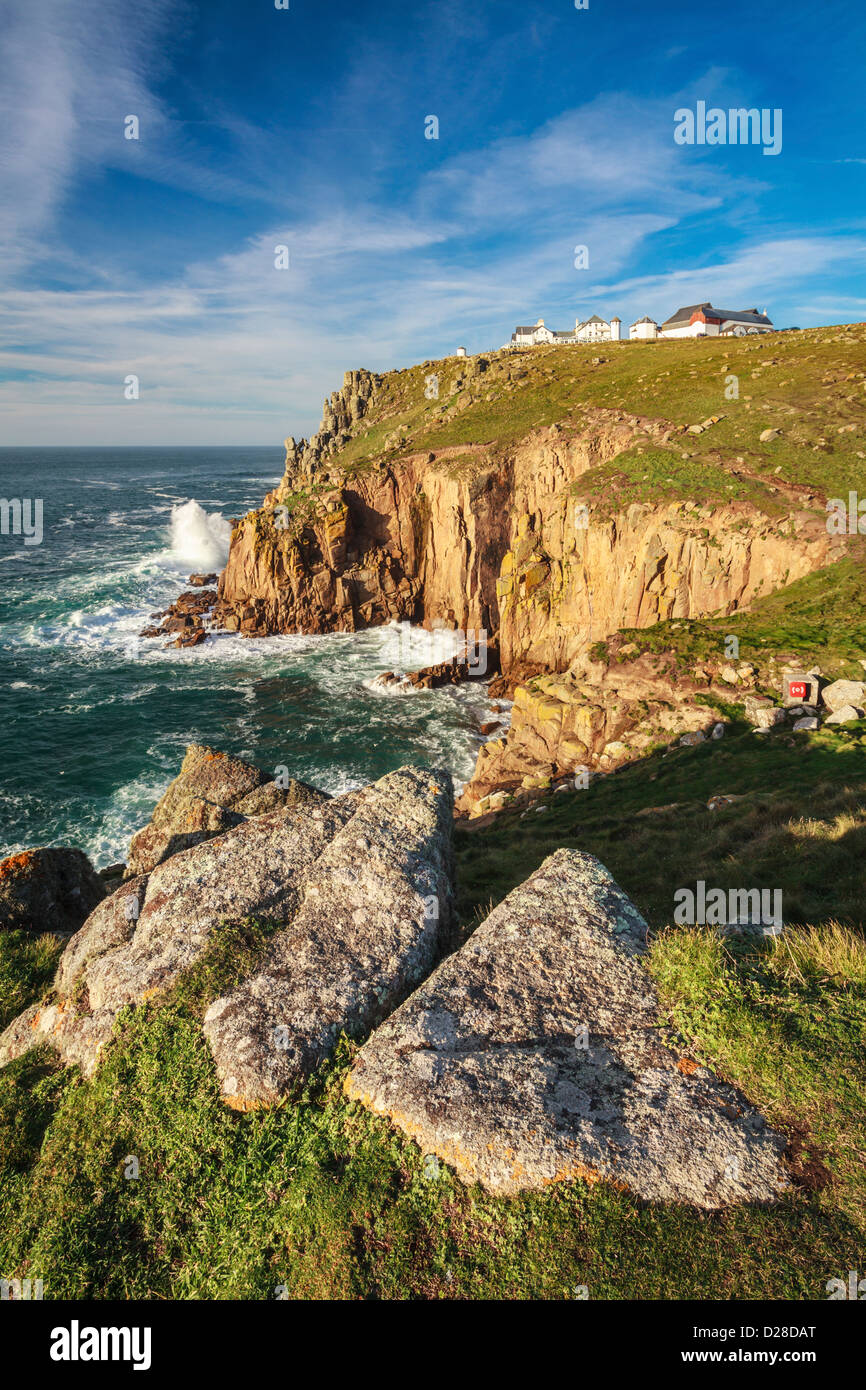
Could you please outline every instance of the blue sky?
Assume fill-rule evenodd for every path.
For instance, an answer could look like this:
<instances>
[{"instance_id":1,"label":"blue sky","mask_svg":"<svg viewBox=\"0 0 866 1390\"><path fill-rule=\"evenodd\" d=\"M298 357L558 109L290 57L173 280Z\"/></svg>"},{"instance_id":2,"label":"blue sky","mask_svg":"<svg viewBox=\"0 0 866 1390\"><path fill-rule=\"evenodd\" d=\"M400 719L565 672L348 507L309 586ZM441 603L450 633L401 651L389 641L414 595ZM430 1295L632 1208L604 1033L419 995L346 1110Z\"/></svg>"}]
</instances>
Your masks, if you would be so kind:
<instances>
[{"instance_id":1,"label":"blue sky","mask_svg":"<svg viewBox=\"0 0 866 1390\"><path fill-rule=\"evenodd\" d=\"M0 37L0 444L272 443L316 428L323 398L356 365L382 370L450 352L500 347L516 324L543 319L561 329L590 314L664 318L680 304L709 299L723 308L766 307L779 327L866 319L866 134L863 110L866 8L846 0L701 3L689 0L591 0L584 11L563 0L297 0L278 11L271 0L75 0L4 0ZM698 102L783 110L782 153L765 157L760 146L680 146L673 139L674 111ZM140 378L140 399L124 401L123 382L130 373ZM139 117L140 140L124 140L124 117ZM290 269L274 268L276 245L289 246ZM589 247L589 268L574 269L574 246ZM425 117L438 116L439 140L425 140Z\"/></svg>"}]
</instances>

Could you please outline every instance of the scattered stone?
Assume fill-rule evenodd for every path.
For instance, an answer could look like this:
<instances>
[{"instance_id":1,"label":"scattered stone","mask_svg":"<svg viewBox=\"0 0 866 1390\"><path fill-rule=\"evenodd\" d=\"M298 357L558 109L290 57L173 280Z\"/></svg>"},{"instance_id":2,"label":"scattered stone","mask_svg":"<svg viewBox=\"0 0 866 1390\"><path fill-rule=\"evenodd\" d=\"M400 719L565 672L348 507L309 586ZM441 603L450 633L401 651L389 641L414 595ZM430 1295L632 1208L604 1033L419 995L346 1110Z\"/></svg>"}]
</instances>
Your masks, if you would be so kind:
<instances>
[{"instance_id":1,"label":"scattered stone","mask_svg":"<svg viewBox=\"0 0 866 1390\"><path fill-rule=\"evenodd\" d=\"M720 678L728 684L736 685L738 682L738 672L732 665L725 665L719 672Z\"/></svg>"},{"instance_id":2,"label":"scattered stone","mask_svg":"<svg viewBox=\"0 0 866 1390\"><path fill-rule=\"evenodd\" d=\"M714 740L718 740L724 737L726 728L725 724L721 722L714 723L711 733L711 738Z\"/></svg>"},{"instance_id":3,"label":"scattered stone","mask_svg":"<svg viewBox=\"0 0 866 1390\"><path fill-rule=\"evenodd\" d=\"M711 797L707 802L707 809L711 811L717 810L725 806L730 805L743 798L739 795L719 794Z\"/></svg>"},{"instance_id":4,"label":"scattered stone","mask_svg":"<svg viewBox=\"0 0 866 1390\"><path fill-rule=\"evenodd\" d=\"M794 731L809 731L816 730L819 726L819 722L817 717L810 717L808 716L795 721L792 727Z\"/></svg>"},{"instance_id":5,"label":"scattered stone","mask_svg":"<svg viewBox=\"0 0 866 1390\"><path fill-rule=\"evenodd\" d=\"M768 428L761 432L759 439L760 442L768 442L780 436L782 432L778 429Z\"/></svg>"},{"instance_id":6,"label":"scattered stone","mask_svg":"<svg viewBox=\"0 0 866 1390\"><path fill-rule=\"evenodd\" d=\"M575 851L559 850L495 910L457 953L451 955L361 1049L345 1085L349 1096L394 1123L422 1147L450 1164L465 1183L479 1182L494 1194L511 1194L573 1179L607 1180L649 1200L686 1202L710 1210L740 1201L770 1201L782 1195L788 1184L781 1162L785 1143L739 1093L690 1059L679 1057L661 1042L657 998L641 963L647 924L598 859Z\"/></svg>"},{"instance_id":7,"label":"scattered stone","mask_svg":"<svg viewBox=\"0 0 866 1390\"><path fill-rule=\"evenodd\" d=\"M679 738L679 742L680 746L690 747L695 746L705 741L705 734L699 730L687 732Z\"/></svg>"},{"instance_id":8,"label":"scattered stone","mask_svg":"<svg viewBox=\"0 0 866 1390\"><path fill-rule=\"evenodd\" d=\"M744 702L744 711L746 720L758 730L767 730L785 720L785 710L775 705L768 698L755 695L747 695Z\"/></svg>"},{"instance_id":9,"label":"scattered stone","mask_svg":"<svg viewBox=\"0 0 866 1390\"><path fill-rule=\"evenodd\" d=\"M75 932L106 894L106 887L86 855L78 849L62 847L52 848L43 847L21 851L0 861L0 930L19 930L65 934Z\"/></svg>"},{"instance_id":10,"label":"scattered stone","mask_svg":"<svg viewBox=\"0 0 866 1390\"><path fill-rule=\"evenodd\" d=\"M188 583L194 587L203 587L217 584L218 575L214 572L209 574L193 574L189 576Z\"/></svg>"}]
</instances>

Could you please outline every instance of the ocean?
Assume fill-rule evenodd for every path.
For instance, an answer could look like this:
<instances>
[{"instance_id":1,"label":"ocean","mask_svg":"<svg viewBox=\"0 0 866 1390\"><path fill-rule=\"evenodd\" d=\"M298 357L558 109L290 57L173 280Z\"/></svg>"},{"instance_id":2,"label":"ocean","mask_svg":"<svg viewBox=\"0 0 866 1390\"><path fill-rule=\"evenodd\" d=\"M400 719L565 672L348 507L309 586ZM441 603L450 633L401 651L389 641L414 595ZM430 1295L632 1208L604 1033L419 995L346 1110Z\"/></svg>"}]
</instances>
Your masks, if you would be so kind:
<instances>
[{"instance_id":1,"label":"ocean","mask_svg":"<svg viewBox=\"0 0 866 1390\"><path fill-rule=\"evenodd\" d=\"M483 684L398 695L367 688L377 674L396 667L425 665L450 653L431 649L430 634L393 625L360 633L251 639L220 633L195 649L179 650L139 636L151 613L166 606L185 586L190 572L221 569L227 553L231 519L258 505L283 472L281 451L274 448L0 448L0 498L43 500L42 543L27 545L23 534L0 534L0 856L40 844L81 847L99 868L125 858L131 833L146 823L159 796L178 770L188 743L205 742L271 771L286 766L292 775L333 793L360 786L409 761L448 768L460 784L473 770L488 703Z\"/></svg>"}]
</instances>

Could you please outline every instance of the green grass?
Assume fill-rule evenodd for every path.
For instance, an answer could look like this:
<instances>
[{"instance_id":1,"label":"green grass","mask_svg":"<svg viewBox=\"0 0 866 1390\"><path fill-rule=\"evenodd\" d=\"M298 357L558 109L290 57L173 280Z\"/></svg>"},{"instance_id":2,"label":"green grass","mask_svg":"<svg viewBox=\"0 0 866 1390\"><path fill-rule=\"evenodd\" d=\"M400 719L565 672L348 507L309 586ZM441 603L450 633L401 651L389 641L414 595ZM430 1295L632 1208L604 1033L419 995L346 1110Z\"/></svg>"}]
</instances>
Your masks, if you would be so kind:
<instances>
[{"instance_id":1,"label":"green grass","mask_svg":"<svg viewBox=\"0 0 866 1390\"><path fill-rule=\"evenodd\" d=\"M675 500L699 498L701 503L745 501L772 517L781 514L783 507L763 485L748 478L735 477L726 469L708 459L683 458L671 448L636 446L617 455L615 459L587 471L571 487L572 496L597 500L594 512L596 519L625 511L635 502Z\"/></svg>"},{"instance_id":2,"label":"green grass","mask_svg":"<svg viewBox=\"0 0 866 1390\"><path fill-rule=\"evenodd\" d=\"M294 1104L241 1116L223 1106L196 1008L177 996L124 1014L103 1065L90 1083L57 1072L45 1058L16 1063L0 1084L0 1262L6 1275L44 1279L46 1297L273 1298L281 1285L289 1298L572 1298L584 1284L593 1298L821 1298L827 1279L859 1266L863 1248L862 1109L851 1079L860 1062L864 1020L863 986L843 974L831 980L789 978L776 964L772 945L734 956L709 937L688 931L667 933L655 943L650 961L681 1043L737 1081L795 1138L797 1187L772 1209L743 1207L708 1216L683 1207L645 1204L602 1184L590 1188L579 1182L539 1195L499 1200L463 1186L443 1164L432 1177L416 1147L342 1096L341 1083L353 1049L346 1043ZM28 1108L26 1128L3 1101L14 1081ZM7 1146L9 1121L18 1122L17 1147ZM138 1179L126 1177L132 1155L138 1160Z\"/></svg>"},{"instance_id":3,"label":"green grass","mask_svg":"<svg viewBox=\"0 0 866 1390\"><path fill-rule=\"evenodd\" d=\"M559 846L575 847L597 855L637 903L652 926L661 927L673 918L674 888L691 886L699 878L714 886L782 888L786 921L803 923L835 920L866 928L866 902L862 890L862 866L866 843L866 720L838 732L792 733L782 728L765 735L734 731L721 740L655 753L577 791L550 793L539 803L545 810L505 809L481 829L458 828L456 838L460 880L460 907L463 924L473 922L491 899L498 902ZM711 812L705 802L719 793L745 798Z\"/></svg>"},{"instance_id":4,"label":"green grass","mask_svg":"<svg viewBox=\"0 0 866 1390\"><path fill-rule=\"evenodd\" d=\"M0 1032L28 1005L43 994L53 977L64 944L49 934L35 936L27 931L0 931Z\"/></svg>"}]
</instances>

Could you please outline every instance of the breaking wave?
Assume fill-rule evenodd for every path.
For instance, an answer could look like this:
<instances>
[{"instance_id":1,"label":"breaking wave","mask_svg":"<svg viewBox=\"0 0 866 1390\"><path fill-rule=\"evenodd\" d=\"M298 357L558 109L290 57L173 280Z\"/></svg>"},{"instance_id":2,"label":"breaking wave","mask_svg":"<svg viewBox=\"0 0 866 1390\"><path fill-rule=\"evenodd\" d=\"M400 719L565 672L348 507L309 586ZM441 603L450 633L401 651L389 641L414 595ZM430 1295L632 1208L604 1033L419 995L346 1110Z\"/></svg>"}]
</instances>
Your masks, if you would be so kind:
<instances>
[{"instance_id":1,"label":"breaking wave","mask_svg":"<svg viewBox=\"0 0 866 1390\"><path fill-rule=\"evenodd\" d=\"M218 570L223 568L227 560L231 534L231 524L220 512L208 514L194 498L184 503L172 505L170 546L172 559L182 566L195 570Z\"/></svg>"}]
</instances>

